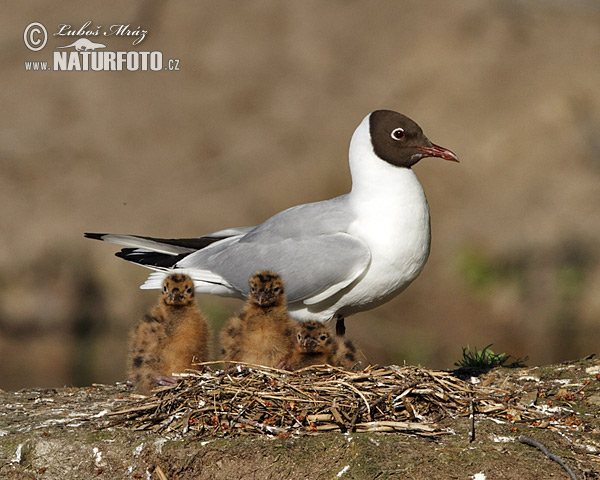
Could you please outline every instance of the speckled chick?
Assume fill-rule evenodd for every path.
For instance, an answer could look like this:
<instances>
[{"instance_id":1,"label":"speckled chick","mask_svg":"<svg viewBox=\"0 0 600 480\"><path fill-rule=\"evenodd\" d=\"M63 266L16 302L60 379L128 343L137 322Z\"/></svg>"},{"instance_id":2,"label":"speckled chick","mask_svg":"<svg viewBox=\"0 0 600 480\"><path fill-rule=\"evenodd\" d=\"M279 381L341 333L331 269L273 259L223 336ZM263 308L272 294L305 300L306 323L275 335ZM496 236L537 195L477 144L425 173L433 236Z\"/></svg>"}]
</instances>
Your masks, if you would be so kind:
<instances>
[{"instance_id":1,"label":"speckled chick","mask_svg":"<svg viewBox=\"0 0 600 480\"><path fill-rule=\"evenodd\" d=\"M319 321L309 320L300 323L297 328L296 343L291 357L288 363L288 367L293 370L299 369L312 365L327 364L335 366L340 366L350 370L357 362L355 354L356 350L352 342L332 335L327 325Z\"/></svg>"},{"instance_id":2,"label":"speckled chick","mask_svg":"<svg viewBox=\"0 0 600 480\"><path fill-rule=\"evenodd\" d=\"M337 366L342 367L347 370L353 369L361 364L356 357L356 348L353 343L349 340L345 340L340 337L336 337L337 346L337 350L334 361L334 365Z\"/></svg>"},{"instance_id":3,"label":"speckled chick","mask_svg":"<svg viewBox=\"0 0 600 480\"><path fill-rule=\"evenodd\" d=\"M195 306L194 285L192 279L186 275L173 274L164 279L162 293L157 304L150 310L130 333L128 368L128 377L140 392L147 394L158 385L176 383L170 376L191 367L192 360L207 361L210 331L206 318Z\"/></svg>"},{"instance_id":4,"label":"speckled chick","mask_svg":"<svg viewBox=\"0 0 600 480\"><path fill-rule=\"evenodd\" d=\"M287 362L295 343L296 322L290 319L287 313L287 303L285 295L283 282L278 274L268 271L259 271L249 279L250 291L241 313L231 318L221 332L221 342L224 360L244 362L273 367L282 368Z\"/></svg>"}]
</instances>

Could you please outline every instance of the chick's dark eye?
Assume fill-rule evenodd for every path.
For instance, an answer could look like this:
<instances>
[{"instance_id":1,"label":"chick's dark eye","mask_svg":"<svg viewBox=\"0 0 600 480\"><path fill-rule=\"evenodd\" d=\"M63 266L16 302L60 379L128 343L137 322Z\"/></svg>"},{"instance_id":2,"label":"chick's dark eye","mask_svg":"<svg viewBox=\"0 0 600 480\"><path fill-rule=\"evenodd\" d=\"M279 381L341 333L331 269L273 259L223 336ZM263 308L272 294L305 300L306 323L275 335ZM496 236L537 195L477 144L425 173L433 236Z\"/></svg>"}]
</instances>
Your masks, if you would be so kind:
<instances>
[{"instance_id":1,"label":"chick's dark eye","mask_svg":"<svg viewBox=\"0 0 600 480\"><path fill-rule=\"evenodd\" d=\"M320 336L320 340L323 341L327 339L327 335L324 335L324 334Z\"/></svg>"},{"instance_id":2,"label":"chick's dark eye","mask_svg":"<svg viewBox=\"0 0 600 480\"><path fill-rule=\"evenodd\" d=\"M404 138L405 138L405 132L403 128L395 128L391 133L391 137L395 140L400 140Z\"/></svg>"},{"instance_id":3,"label":"chick's dark eye","mask_svg":"<svg viewBox=\"0 0 600 480\"><path fill-rule=\"evenodd\" d=\"M165 284L165 286L163 286L163 292L167 293L168 292L168 288Z\"/></svg>"}]
</instances>

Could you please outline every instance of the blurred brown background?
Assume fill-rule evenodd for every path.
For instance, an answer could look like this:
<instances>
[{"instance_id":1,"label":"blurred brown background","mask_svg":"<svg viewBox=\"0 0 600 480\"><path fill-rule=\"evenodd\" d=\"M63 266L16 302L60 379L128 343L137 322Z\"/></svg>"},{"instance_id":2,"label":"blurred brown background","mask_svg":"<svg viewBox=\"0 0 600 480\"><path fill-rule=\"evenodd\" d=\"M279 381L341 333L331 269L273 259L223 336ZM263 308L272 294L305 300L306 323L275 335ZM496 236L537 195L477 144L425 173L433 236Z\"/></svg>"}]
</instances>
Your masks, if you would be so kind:
<instances>
[{"instance_id":1,"label":"blurred brown background","mask_svg":"<svg viewBox=\"0 0 600 480\"><path fill-rule=\"evenodd\" d=\"M148 272L114 257L115 246L84 239L84 231L134 233L157 236L194 236L231 226L252 225L291 205L328 198L349 191L347 150L352 131L367 113L380 107L397 110L417 119L430 139L458 153L460 165L429 158L414 167L431 202L433 249L425 271L402 295L385 306L347 320L348 331L372 362L419 364L450 369L466 345L482 347L493 342L494 351L529 357L529 365L581 357L600 349L600 5L597 1L441 1L161 2L153 0L128 2L32 2L13 4L0 18L2 64L0 173L0 388L76 385L123 380L126 333L158 293L138 290ZM179 58L180 72L26 72L24 61L49 61L55 48L77 39L52 37L59 24L81 25L90 19L94 25L130 24L150 32L137 48L130 38L106 38L107 50L162 51L165 59ZM202 296L198 300L216 327L241 305L238 301ZM24 46L23 29L33 21L43 22L51 35L44 50L34 53Z\"/></svg>"}]
</instances>

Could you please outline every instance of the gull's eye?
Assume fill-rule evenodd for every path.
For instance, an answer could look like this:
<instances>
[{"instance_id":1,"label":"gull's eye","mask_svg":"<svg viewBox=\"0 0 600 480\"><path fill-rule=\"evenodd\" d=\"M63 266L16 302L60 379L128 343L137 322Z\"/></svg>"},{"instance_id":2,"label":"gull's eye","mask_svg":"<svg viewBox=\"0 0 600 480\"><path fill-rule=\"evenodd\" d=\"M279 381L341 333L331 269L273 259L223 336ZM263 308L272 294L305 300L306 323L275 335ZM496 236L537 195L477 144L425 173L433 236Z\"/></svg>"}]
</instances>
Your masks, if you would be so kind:
<instances>
[{"instance_id":1,"label":"gull's eye","mask_svg":"<svg viewBox=\"0 0 600 480\"><path fill-rule=\"evenodd\" d=\"M405 138L405 132L403 128L395 128L391 133L391 137L395 140L401 140Z\"/></svg>"},{"instance_id":2,"label":"gull's eye","mask_svg":"<svg viewBox=\"0 0 600 480\"><path fill-rule=\"evenodd\" d=\"M168 292L168 287L169 286L165 285L163 287L163 292L166 293Z\"/></svg>"},{"instance_id":3,"label":"gull's eye","mask_svg":"<svg viewBox=\"0 0 600 480\"><path fill-rule=\"evenodd\" d=\"M323 334L319 337L321 341L324 341L329 337L325 334Z\"/></svg>"},{"instance_id":4,"label":"gull's eye","mask_svg":"<svg viewBox=\"0 0 600 480\"><path fill-rule=\"evenodd\" d=\"M190 287L189 286L186 290L186 294L191 294L192 292L192 288Z\"/></svg>"}]
</instances>

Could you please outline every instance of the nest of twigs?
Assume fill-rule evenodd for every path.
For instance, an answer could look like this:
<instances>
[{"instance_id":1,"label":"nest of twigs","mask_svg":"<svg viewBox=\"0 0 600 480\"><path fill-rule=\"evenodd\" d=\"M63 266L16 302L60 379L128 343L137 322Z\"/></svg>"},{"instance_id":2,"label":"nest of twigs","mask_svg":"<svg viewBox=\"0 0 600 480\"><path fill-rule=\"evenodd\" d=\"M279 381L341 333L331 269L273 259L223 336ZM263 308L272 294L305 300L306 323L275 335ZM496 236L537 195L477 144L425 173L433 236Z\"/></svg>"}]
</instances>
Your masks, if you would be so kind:
<instances>
[{"instance_id":1,"label":"nest of twigs","mask_svg":"<svg viewBox=\"0 0 600 480\"><path fill-rule=\"evenodd\" d=\"M198 364L198 370L191 370L178 376L180 380L176 386L160 388L154 395L135 402L132 406L111 413L115 423L136 429L185 433L194 431L207 436L259 433L284 436L292 434L299 435L328 431L353 432L375 431L382 432L398 432L428 436L435 436L450 432L439 423L446 417L467 416L475 412L489 415L514 416L515 412L524 419L529 415L525 408L507 405L505 398L506 393L496 388L477 386L459 379L447 372L408 366L368 367L362 371L354 372L331 366L312 366L293 372L249 364L225 364L224 370L214 370L216 361Z\"/></svg>"}]
</instances>

